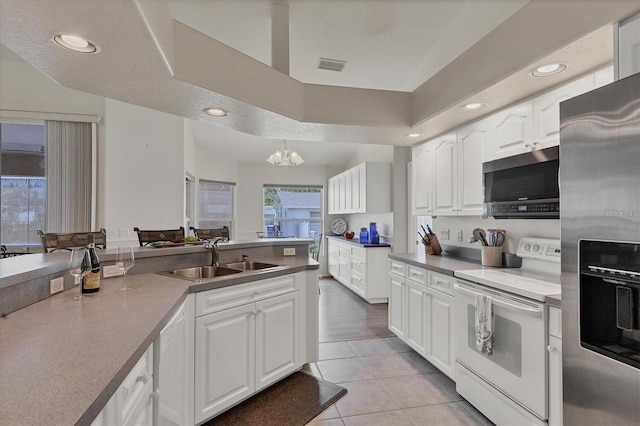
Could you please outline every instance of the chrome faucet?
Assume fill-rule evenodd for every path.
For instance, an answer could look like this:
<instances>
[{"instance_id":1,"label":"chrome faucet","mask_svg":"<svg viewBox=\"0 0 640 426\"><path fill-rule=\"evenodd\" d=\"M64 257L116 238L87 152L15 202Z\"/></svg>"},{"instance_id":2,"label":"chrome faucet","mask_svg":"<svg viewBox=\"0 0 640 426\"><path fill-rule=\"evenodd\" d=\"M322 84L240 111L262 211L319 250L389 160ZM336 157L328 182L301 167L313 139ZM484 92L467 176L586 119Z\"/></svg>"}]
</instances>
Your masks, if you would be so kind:
<instances>
[{"instance_id":1,"label":"chrome faucet","mask_svg":"<svg viewBox=\"0 0 640 426\"><path fill-rule=\"evenodd\" d=\"M212 255L212 257L211 266L215 268L219 267L219 253L218 242L224 238L219 237L215 237L212 242L206 243L203 247L210 250Z\"/></svg>"}]
</instances>

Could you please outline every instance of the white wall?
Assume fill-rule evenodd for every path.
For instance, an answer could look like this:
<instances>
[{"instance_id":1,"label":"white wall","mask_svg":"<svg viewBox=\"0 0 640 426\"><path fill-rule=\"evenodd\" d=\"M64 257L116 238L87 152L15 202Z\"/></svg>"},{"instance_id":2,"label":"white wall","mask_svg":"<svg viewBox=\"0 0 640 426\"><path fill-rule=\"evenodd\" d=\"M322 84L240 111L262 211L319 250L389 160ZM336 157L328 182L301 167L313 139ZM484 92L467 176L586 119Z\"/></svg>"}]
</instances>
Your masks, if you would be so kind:
<instances>
[{"instance_id":1,"label":"white wall","mask_svg":"<svg viewBox=\"0 0 640 426\"><path fill-rule=\"evenodd\" d=\"M362 144L349 160L348 165L342 171L346 170L366 161L377 162L388 162L392 163L394 160L394 149L392 145L384 145Z\"/></svg>"},{"instance_id":2,"label":"white wall","mask_svg":"<svg viewBox=\"0 0 640 426\"><path fill-rule=\"evenodd\" d=\"M137 235L132 231L135 226L144 229L174 229L182 225L184 217L184 142L183 118L109 99L106 99L105 117L103 124L105 137L99 155L99 163L98 180L105 183L101 197L104 202L99 209L102 220L99 224L107 229L109 243L124 244L128 243L137 244Z\"/></svg>"}]
</instances>

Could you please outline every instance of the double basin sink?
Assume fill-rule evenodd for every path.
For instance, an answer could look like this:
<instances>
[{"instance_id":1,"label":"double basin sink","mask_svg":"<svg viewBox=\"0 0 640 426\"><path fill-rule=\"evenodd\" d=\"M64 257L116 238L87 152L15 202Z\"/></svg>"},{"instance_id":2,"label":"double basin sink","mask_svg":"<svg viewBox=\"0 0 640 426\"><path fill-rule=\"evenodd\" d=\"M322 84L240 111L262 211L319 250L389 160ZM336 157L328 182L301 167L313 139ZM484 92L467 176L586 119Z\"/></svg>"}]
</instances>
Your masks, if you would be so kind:
<instances>
[{"instance_id":1,"label":"double basin sink","mask_svg":"<svg viewBox=\"0 0 640 426\"><path fill-rule=\"evenodd\" d=\"M226 276L241 273L247 271L258 271L269 270L277 268L283 268L280 265L255 261L241 261L222 265L217 267L211 266L202 266L179 269L163 272L160 274L193 281L202 281L200 280Z\"/></svg>"}]
</instances>

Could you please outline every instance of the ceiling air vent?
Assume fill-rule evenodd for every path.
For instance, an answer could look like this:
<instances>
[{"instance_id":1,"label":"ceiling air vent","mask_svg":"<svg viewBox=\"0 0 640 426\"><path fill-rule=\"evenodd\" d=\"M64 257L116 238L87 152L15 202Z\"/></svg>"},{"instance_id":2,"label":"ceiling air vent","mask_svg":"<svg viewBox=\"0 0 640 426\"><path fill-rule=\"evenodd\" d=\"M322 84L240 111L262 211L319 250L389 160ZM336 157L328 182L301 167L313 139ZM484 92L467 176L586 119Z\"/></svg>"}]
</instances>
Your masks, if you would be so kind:
<instances>
[{"instance_id":1,"label":"ceiling air vent","mask_svg":"<svg viewBox=\"0 0 640 426\"><path fill-rule=\"evenodd\" d=\"M339 72L342 71L346 63L346 61L335 60L333 59L320 58L318 68L321 69L335 71Z\"/></svg>"}]
</instances>

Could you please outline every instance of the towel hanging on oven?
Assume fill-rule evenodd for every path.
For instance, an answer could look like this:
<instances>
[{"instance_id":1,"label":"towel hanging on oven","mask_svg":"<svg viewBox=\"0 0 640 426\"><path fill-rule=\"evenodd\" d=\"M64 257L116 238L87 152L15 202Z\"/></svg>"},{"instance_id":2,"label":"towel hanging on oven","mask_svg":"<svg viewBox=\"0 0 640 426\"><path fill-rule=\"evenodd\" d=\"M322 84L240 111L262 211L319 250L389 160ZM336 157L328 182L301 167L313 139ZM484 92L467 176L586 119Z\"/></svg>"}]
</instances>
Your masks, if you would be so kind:
<instances>
[{"instance_id":1,"label":"towel hanging on oven","mask_svg":"<svg viewBox=\"0 0 640 426\"><path fill-rule=\"evenodd\" d=\"M476 348L482 353L484 353L490 356L493 352L493 337L492 314L492 298L489 296L478 294L475 297L475 336Z\"/></svg>"}]
</instances>

